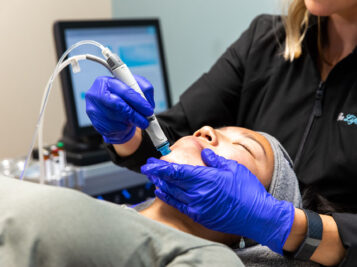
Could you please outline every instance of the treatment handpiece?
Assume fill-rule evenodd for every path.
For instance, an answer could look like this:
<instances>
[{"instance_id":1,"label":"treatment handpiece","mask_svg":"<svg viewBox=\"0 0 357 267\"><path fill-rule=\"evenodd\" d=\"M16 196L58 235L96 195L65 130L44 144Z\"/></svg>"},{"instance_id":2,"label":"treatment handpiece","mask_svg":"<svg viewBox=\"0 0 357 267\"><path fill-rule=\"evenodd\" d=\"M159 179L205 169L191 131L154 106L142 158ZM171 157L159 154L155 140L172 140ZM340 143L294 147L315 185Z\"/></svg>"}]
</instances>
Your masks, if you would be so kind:
<instances>
[{"instance_id":1,"label":"treatment handpiece","mask_svg":"<svg viewBox=\"0 0 357 267\"><path fill-rule=\"evenodd\" d=\"M145 99L146 98L134 77L131 72L127 66L117 55L113 53L107 48L102 50L102 53L106 59L109 66L110 66L113 76L118 79L133 89L138 93ZM171 152L168 140L163 132L155 115L153 115L147 118L149 122L149 126L145 129L152 141L155 147L162 155L166 155Z\"/></svg>"}]
</instances>

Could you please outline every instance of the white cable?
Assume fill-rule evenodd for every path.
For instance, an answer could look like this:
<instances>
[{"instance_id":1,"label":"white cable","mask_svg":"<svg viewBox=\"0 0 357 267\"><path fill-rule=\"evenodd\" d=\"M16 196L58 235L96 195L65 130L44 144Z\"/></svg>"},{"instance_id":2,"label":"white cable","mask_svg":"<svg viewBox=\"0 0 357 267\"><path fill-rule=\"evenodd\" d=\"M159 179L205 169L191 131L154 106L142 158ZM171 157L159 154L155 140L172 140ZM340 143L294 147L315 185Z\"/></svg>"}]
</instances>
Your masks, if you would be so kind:
<instances>
[{"instance_id":1,"label":"white cable","mask_svg":"<svg viewBox=\"0 0 357 267\"><path fill-rule=\"evenodd\" d=\"M86 55L82 55L74 56L68 59L60 65L58 71L55 73L53 73L55 79L59 73L70 64L72 65L72 68L75 73L80 71L78 63L78 61L87 59L90 60L97 62L105 66L110 72L110 68L106 61L100 58L93 55L87 54ZM40 167L40 183L43 184L45 179L45 165L43 157L43 125L45 114L43 113L41 121L39 126L38 133L38 148ZM42 99L41 108L43 104L44 106L45 95L45 91ZM45 87L48 88L50 81L50 79ZM51 86L52 88L52 84L51 82ZM48 89L51 90L51 88Z\"/></svg>"},{"instance_id":2,"label":"white cable","mask_svg":"<svg viewBox=\"0 0 357 267\"><path fill-rule=\"evenodd\" d=\"M59 67L57 71L55 70L48 82L45 88L41 103L40 115L41 114L41 110L44 105L47 106L47 101L45 104L47 90L46 89L51 90L53 81L62 70L66 67L71 64L74 65L74 63L79 61L80 60L85 60L87 56L83 55L78 55L80 56L75 56L68 59L62 63ZM43 156L43 125L45 114L44 112L43 114L38 127L38 151L40 166L40 183L43 184L45 180L45 166ZM33 147L32 145L31 153L32 153ZM52 76L53 78L51 82L51 80ZM48 87L51 86L50 88Z\"/></svg>"},{"instance_id":3,"label":"white cable","mask_svg":"<svg viewBox=\"0 0 357 267\"><path fill-rule=\"evenodd\" d=\"M96 46L103 50L105 47L99 43L91 40L85 40L77 43L73 45L68 49L64 53L59 60L45 88L43 96L39 115L35 130L26 159L25 158L24 168L20 176L21 181L24 177L26 169L28 166L30 159L35 143L38 132L41 128L41 132L39 135L40 138L38 146L39 148L39 157L41 169L41 175L40 179L42 184L44 181L44 176L43 172L44 168L43 156L42 145L42 138L43 118L44 112L47 105L48 99L52 86L54 80L58 73L71 62L66 60L66 64L62 66L62 63L65 57L74 49L82 45L87 44L91 44Z\"/></svg>"}]
</instances>

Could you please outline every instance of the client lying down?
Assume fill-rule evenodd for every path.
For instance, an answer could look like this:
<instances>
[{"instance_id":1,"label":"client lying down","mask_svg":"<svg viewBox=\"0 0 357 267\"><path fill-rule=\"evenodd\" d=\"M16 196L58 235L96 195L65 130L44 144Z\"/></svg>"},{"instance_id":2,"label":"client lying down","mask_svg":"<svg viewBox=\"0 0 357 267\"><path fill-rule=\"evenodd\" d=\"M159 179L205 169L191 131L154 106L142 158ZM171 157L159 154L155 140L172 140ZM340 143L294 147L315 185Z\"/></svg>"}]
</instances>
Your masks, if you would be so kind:
<instances>
[{"instance_id":1,"label":"client lying down","mask_svg":"<svg viewBox=\"0 0 357 267\"><path fill-rule=\"evenodd\" d=\"M298 206L301 202L295 176L292 170L290 160L285 151L275 139L267 134L259 133L244 128L234 127L226 127L218 129L214 129L206 125L191 136L187 136L180 139L171 147L172 152L166 156L161 157L162 160L183 164L198 165L204 165L201 156L201 152L204 148L208 148L212 150L217 154L226 158L234 160L247 167L260 181L267 189L271 188L270 192L277 198L287 200L294 203ZM154 200L136 207L142 215L185 232L213 241L219 242L231 246L240 242L240 237L233 235L212 231L193 221L187 216L167 204L158 198ZM276 164L274 167L274 155L276 155ZM294 191L290 190L287 193L287 189L292 189L293 187ZM150 203L150 206L142 209ZM278 181L280 185L275 185Z\"/></svg>"},{"instance_id":2,"label":"client lying down","mask_svg":"<svg viewBox=\"0 0 357 267\"><path fill-rule=\"evenodd\" d=\"M194 222L185 215L157 198L138 206L133 209L94 199L76 191L22 182L0 176L0 266L178 266L243 266L242 262L228 246L234 247L240 242L241 237L210 230ZM203 165L200 154L202 148L210 148L218 154L229 159L235 160L244 165L256 176L274 197L293 202L295 206L300 206L301 202L296 178L292 170L290 158L277 140L268 135L236 127L227 127L215 130L206 126L195 132L193 136L181 138L171 148L172 152L162 159L169 161L194 165Z\"/></svg>"}]
</instances>

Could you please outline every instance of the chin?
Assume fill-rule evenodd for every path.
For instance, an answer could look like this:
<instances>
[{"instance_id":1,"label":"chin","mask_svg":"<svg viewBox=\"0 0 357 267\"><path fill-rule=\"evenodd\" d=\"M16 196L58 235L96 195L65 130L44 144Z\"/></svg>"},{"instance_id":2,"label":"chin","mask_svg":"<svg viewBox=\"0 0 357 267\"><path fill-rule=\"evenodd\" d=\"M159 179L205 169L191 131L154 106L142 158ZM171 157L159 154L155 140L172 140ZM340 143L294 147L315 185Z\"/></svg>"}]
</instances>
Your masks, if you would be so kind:
<instances>
[{"instance_id":1,"label":"chin","mask_svg":"<svg viewBox=\"0 0 357 267\"><path fill-rule=\"evenodd\" d=\"M312 15L319 16L330 16L333 12L330 7L332 5L329 5L329 1L310 0L305 0L305 5L307 9Z\"/></svg>"}]
</instances>

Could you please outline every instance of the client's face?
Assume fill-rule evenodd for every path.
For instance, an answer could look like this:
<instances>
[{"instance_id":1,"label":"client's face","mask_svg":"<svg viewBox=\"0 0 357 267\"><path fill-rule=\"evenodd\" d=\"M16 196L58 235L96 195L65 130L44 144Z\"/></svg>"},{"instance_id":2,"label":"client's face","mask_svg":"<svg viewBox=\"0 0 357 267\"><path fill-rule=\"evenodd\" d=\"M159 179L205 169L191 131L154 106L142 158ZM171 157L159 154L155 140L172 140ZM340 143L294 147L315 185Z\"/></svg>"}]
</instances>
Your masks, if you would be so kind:
<instances>
[{"instance_id":1,"label":"client's face","mask_svg":"<svg viewBox=\"0 0 357 267\"><path fill-rule=\"evenodd\" d=\"M171 147L172 152L165 156L161 157L161 159L171 162L194 165L204 165L201 156L201 151L205 148L209 148L219 155L237 162L246 166L262 183L267 188L270 184L273 172L274 158L272 150L268 141L261 135L253 131L244 128L234 127L226 127L218 129L214 129L208 126L204 126L191 136L187 136L180 139ZM223 243L229 245L235 244L241 240L239 236L219 232L210 230L199 224L193 221L188 217L159 199L157 197L155 201L149 208L139 211L142 215L188 233L213 241Z\"/></svg>"},{"instance_id":2,"label":"client's face","mask_svg":"<svg viewBox=\"0 0 357 267\"><path fill-rule=\"evenodd\" d=\"M227 127L216 129L205 125L191 136L187 136L180 139L173 145L171 147L172 152L161 159L171 162L194 165L204 165L201 156L201 151L205 148L209 148L215 152L215 153L228 159L234 160L245 166L261 181L263 185L267 187L270 183L273 171L274 159L273 153L269 143L264 137L256 132L244 128L236 127Z\"/></svg>"}]
</instances>

